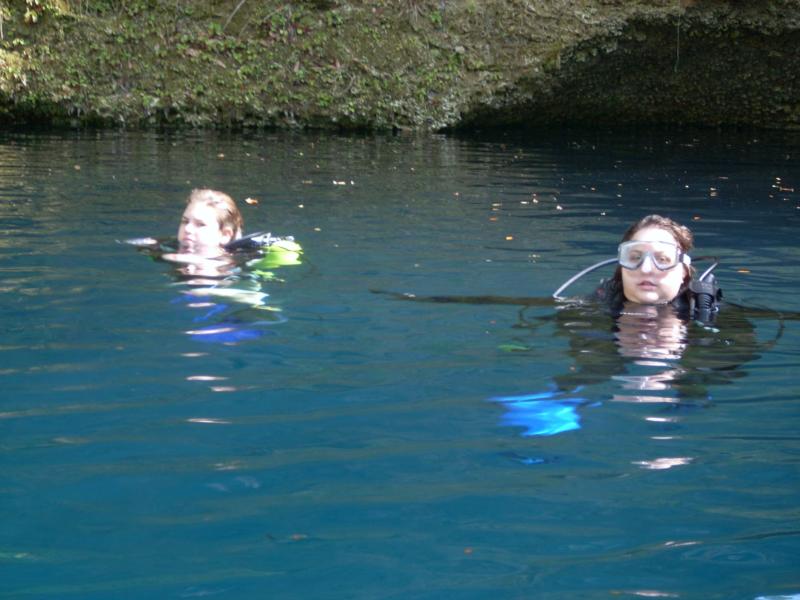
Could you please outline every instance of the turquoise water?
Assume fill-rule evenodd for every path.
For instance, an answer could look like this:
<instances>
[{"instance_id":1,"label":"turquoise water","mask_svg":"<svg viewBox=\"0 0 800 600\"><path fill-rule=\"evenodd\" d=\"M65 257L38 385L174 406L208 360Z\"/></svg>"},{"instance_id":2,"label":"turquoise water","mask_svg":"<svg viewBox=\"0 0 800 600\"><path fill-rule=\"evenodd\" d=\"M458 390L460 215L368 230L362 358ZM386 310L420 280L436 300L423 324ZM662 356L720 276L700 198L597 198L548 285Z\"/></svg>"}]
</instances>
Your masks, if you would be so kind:
<instances>
[{"instance_id":1,"label":"turquoise water","mask_svg":"<svg viewBox=\"0 0 800 600\"><path fill-rule=\"evenodd\" d=\"M433 295L547 296L577 270L611 255L625 226L646 213L661 212L693 226L699 253L722 257L717 273L728 300L790 312L800 312L797 232L800 221L800 139L786 134L642 131L634 133L543 132L477 137L341 137L321 134L185 135L94 133L55 135L0 133L0 510L0 596L11 598L585 598L771 598L800 594L796 564L800 546L798 322L730 309L718 331L657 329L665 351L646 358L622 344L626 330L596 311L490 304L403 301L371 290ZM304 265L281 269L261 288L281 319L258 324L259 309L235 306L216 317L190 306L172 270L116 240L174 234L183 200L194 186L210 186L259 203L242 205L248 229L295 236L305 249ZM577 426L553 435L534 435L506 420L506 405L491 398L540 394ZM234 344L202 342L187 332L234 316L260 336ZM590 292L595 274L573 291ZM644 335L633 322L631 340Z\"/></svg>"}]
</instances>

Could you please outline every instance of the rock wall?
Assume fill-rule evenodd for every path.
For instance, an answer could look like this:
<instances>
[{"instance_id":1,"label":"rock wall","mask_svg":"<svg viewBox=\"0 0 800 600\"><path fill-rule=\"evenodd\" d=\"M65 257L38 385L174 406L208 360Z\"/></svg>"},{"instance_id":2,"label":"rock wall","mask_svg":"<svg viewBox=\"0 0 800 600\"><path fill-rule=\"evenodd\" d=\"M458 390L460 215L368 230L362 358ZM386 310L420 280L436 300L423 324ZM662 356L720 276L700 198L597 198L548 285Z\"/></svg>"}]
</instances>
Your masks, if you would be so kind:
<instances>
[{"instance_id":1,"label":"rock wall","mask_svg":"<svg viewBox=\"0 0 800 600\"><path fill-rule=\"evenodd\" d=\"M188 3L175 0L38 0L33 16L27 0L0 0L0 119L6 123L95 124L132 127L149 126L301 127L429 130L560 123L687 123L800 129L800 0L385 0L361 1L325 0L286 1L208 0Z\"/></svg>"},{"instance_id":2,"label":"rock wall","mask_svg":"<svg viewBox=\"0 0 800 600\"><path fill-rule=\"evenodd\" d=\"M554 122L605 123L691 123L709 125L744 125L773 128L800 129L800 35L796 11L754 9L753 5L739 7L721 3L698 4L685 11L648 12L628 17L622 26L610 26L608 31L578 40L547 61L508 81L502 90L479 99L463 112L460 126L467 127L482 124L545 124Z\"/></svg>"}]
</instances>

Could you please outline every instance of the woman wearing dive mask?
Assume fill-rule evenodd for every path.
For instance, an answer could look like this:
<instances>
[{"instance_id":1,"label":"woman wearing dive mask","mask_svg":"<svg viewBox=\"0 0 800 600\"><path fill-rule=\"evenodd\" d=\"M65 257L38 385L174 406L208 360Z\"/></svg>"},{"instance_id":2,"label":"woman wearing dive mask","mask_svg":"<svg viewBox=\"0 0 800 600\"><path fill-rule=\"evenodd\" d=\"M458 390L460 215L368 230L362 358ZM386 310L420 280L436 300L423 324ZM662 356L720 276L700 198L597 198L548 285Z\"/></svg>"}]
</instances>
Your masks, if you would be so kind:
<instances>
[{"instance_id":1,"label":"woman wearing dive mask","mask_svg":"<svg viewBox=\"0 0 800 600\"><path fill-rule=\"evenodd\" d=\"M689 252L693 247L693 235L689 229L668 218L657 215L649 215L634 223L624 234L618 249L618 265L613 277L600 290L601 297L606 297L612 305L620 305L626 301L642 304L667 304L681 298L687 290L693 274Z\"/></svg>"},{"instance_id":2,"label":"woman wearing dive mask","mask_svg":"<svg viewBox=\"0 0 800 600\"><path fill-rule=\"evenodd\" d=\"M619 269L625 297L631 301L646 304L666 304L676 298L691 278L690 260L688 254L693 245L693 237L690 230L667 218L656 215L651 215L639 221L627 231L618 250Z\"/></svg>"}]
</instances>

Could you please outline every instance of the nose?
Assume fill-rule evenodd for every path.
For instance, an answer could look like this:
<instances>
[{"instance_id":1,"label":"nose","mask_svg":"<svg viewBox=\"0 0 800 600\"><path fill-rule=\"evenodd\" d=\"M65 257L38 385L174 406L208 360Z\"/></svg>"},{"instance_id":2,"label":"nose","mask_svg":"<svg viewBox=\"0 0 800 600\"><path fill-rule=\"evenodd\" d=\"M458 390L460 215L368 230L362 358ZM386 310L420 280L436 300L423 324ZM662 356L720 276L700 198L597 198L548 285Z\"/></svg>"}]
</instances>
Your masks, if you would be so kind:
<instances>
[{"instance_id":1,"label":"nose","mask_svg":"<svg viewBox=\"0 0 800 600\"><path fill-rule=\"evenodd\" d=\"M641 271L645 273L651 273L654 269L654 265L652 261L652 258L648 253L644 258L642 263L640 267Z\"/></svg>"}]
</instances>

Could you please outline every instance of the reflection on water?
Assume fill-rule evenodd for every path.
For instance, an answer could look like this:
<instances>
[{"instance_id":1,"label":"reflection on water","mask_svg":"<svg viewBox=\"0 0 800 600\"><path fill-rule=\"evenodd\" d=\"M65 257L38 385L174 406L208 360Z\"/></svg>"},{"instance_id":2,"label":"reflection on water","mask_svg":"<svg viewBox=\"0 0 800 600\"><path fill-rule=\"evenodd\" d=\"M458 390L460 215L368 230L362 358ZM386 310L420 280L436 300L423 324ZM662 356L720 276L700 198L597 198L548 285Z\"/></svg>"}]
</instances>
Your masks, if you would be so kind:
<instances>
[{"instance_id":1,"label":"reflection on water","mask_svg":"<svg viewBox=\"0 0 800 600\"><path fill-rule=\"evenodd\" d=\"M796 143L783 134L727 136L719 132L639 132L621 135L559 131L519 137L332 136L325 134L148 134L88 132L40 136L0 132L0 507L8 517L0 531L0 596L85 599L217 596L235 598L606 598L617 595L751 599L797 593L796 446L798 322L727 306L712 330L647 311L612 320L603 309L586 305L538 306L396 302L369 289L412 291L420 295L455 294L546 297L575 270L604 258L630 220L658 211L693 224L699 249L723 257L718 273L727 298L796 312L797 204ZM255 278L198 265L154 262L115 240L172 234L188 190L205 185L260 202L241 206L249 229L295 235L304 244L304 264ZM507 398L516 421L498 425L498 397Z\"/></svg>"},{"instance_id":2,"label":"reflection on water","mask_svg":"<svg viewBox=\"0 0 800 600\"><path fill-rule=\"evenodd\" d=\"M168 253L161 258L169 262L175 263L175 274L186 284L192 286L213 286L228 277L235 275L237 266L231 258L208 258L190 254Z\"/></svg>"},{"instance_id":3,"label":"reflection on water","mask_svg":"<svg viewBox=\"0 0 800 600\"><path fill-rule=\"evenodd\" d=\"M683 372L680 362L688 342L688 324L680 318L672 306L644 306L627 303L617 320L615 335L619 353L623 356L634 359L632 363L651 372L644 374L615 375L614 378L622 383L623 390L634 390L638 392L652 392L669 390L673 383ZM636 393L632 395L616 394L613 399L618 401L655 402L669 401L669 397Z\"/></svg>"},{"instance_id":4,"label":"reflection on water","mask_svg":"<svg viewBox=\"0 0 800 600\"><path fill-rule=\"evenodd\" d=\"M249 277L246 271L242 272L232 261L216 261L211 265L195 262L178 264L175 268L178 279L177 284L181 286L181 295L174 302L182 303L194 313L192 319L193 327L184 332L196 341L233 345L257 339L269 334L268 327L287 321L286 317L282 315L282 309L268 304L270 295L264 289L264 282L257 277Z\"/></svg>"},{"instance_id":5,"label":"reflection on water","mask_svg":"<svg viewBox=\"0 0 800 600\"><path fill-rule=\"evenodd\" d=\"M610 379L619 382L621 390L613 395L618 400L649 402L700 401L708 397L708 386L730 383L747 375L746 365L759 357L761 352L772 345L772 340L758 341L753 324L738 307L728 306L721 313L714 329L682 320L670 306L638 306L628 305L619 317L614 319L602 308L581 306L561 308L554 316L557 336L568 338L570 356L575 360L568 373L555 375L561 390L601 383ZM540 317L535 320L522 319L521 327L538 329L549 317ZM648 391L648 394L628 394L624 390ZM777 320L773 314L765 313L773 322ZM532 344L527 339L522 349ZM516 337L518 343L525 338Z\"/></svg>"},{"instance_id":6,"label":"reflection on water","mask_svg":"<svg viewBox=\"0 0 800 600\"><path fill-rule=\"evenodd\" d=\"M176 251L176 240L161 241L150 237L129 239L125 242L155 261L169 265L169 273L181 295L172 302L182 304L196 313L191 322L197 326L183 332L196 341L230 345L258 339L270 333L266 327L285 322L287 318L281 314L282 309L268 304L269 293L265 290L268 283L285 282L275 274L282 269L301 265L302 248L292 245L290 253L272 246L255 247L248 250L228 253L218 257L209 257ZM212 386L212 391L232 391L237 388L229 386ZM186 380L198 380L193 377Z\"/></svg>"},{"instance_id":7,"label":"reflection on water","mask_svg":"<svg viewBox=\"0 0 800 600\"><path fill-rule=\"evenodd\" d=\"M686 347L688 323L680 319L672 305L656 306L627 303L620 315L616 320L616 337L620 355L642 359L680 359Z\"/></svg>"}]
</instances>

